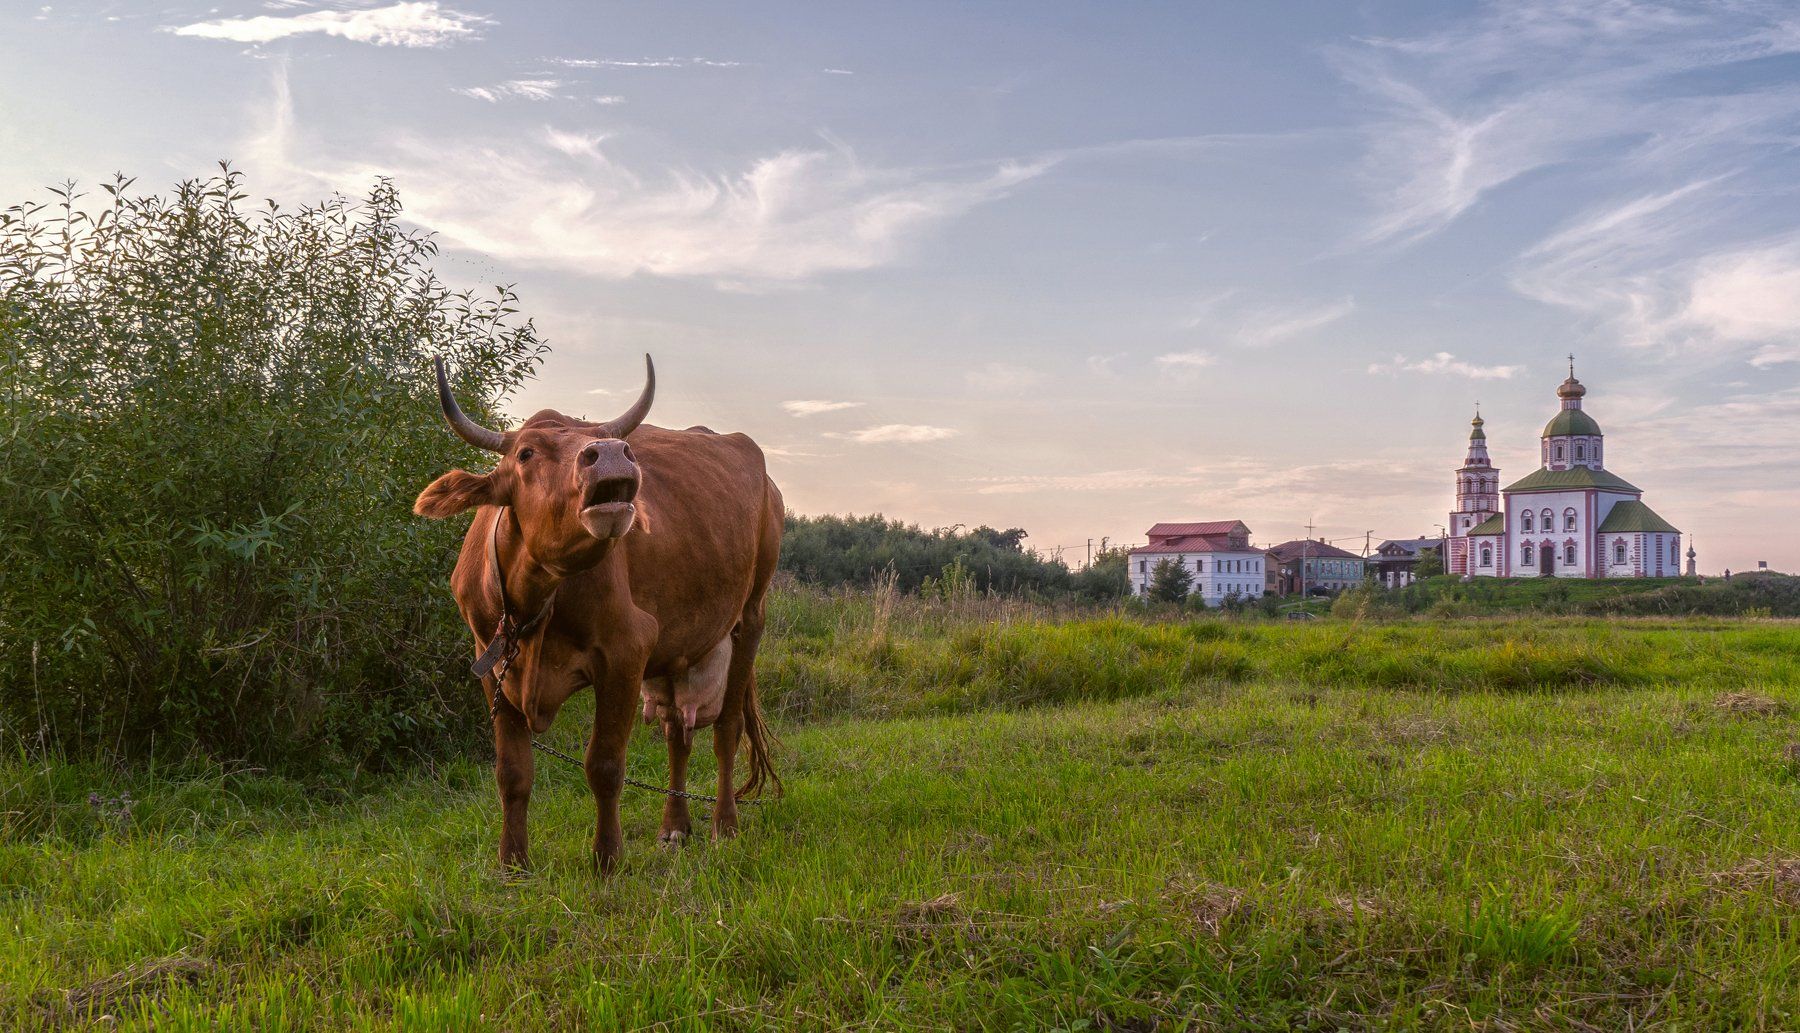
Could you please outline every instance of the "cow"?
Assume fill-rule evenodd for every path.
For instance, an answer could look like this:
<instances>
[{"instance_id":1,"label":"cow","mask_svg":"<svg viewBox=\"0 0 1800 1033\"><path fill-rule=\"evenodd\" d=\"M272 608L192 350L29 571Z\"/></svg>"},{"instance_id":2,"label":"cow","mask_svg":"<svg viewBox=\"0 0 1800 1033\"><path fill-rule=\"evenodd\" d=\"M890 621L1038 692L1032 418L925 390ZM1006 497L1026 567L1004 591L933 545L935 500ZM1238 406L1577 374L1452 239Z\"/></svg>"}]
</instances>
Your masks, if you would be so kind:
<instances>
[{"instance_id":1,"label":"cow","mask_svg":"<svg viewBox=\"0 0 1800 1033\"><path fill-rule=\"evenodd\" d=\"M435 363L440 407L452 430L468 444L501 457L490 472L476 475L457 468L437 478L416 497L414 513L437 520L475 509L451 578L455 601L473 634L495 739L495 772L502 814L499 860L510 869L528 865L526 821L535 768L530 740L550 727L562 705L582 687L594 687L595 718L583 765L598 808L592 852L601 872L610 875L622 856L620 804L629 736L637 715L661 723L667 743L671 790L683 791L694 731L711 725L719 786L710 831L715 840L737 834L738 801L781 786L770 759L772 741L759 705L754 665L765 622L765 598L777 562L785 508L758 446L746 435L664 429L644 423L655 394L655 367L646 355L647 386L624 415L598 424L545 409L504 434L473 421L454 399L442 358ZM686 799L672 794L665 801L658 842L677 847L693 835ZM734 789L734 767L741 741L748 745L746 782Z\"/></svg>"}]
</instances>

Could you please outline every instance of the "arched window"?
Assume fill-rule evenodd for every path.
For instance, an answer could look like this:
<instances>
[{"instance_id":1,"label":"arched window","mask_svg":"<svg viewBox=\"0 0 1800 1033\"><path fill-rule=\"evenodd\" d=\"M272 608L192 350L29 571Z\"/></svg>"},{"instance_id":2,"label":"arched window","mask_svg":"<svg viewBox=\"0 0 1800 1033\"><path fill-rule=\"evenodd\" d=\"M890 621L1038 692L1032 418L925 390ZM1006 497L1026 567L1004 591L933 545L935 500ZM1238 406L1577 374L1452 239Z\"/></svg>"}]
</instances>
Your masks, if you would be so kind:
<instances>
[{"instance_id":1,"label":"arched window","mask_svg":"<svg viewBox=\"0 0 1800 1033\"><path fill-rule=\"evenodd\" d=\"M1566 565L1573 565L1577 562L1576 557L1576 548L1574 544L1566 544L1565 551L1564 561Z\"/></svg>"},{"instance_id":2,"label":"arched window","mask_svg":"<svg viewBox=\"0 0 1800 1033\"><path fill-rule=\"evenodd\" d=\"M1530 511L1522 513L1522 529L1526 532L1531 532L1534 530L1533 515Z\"/></svg>"},{"instance_id":3,"label":"arched window","mask_svg":"<svg viewBox=\"0 0 1800 1033\"><path fill-rule=\"evenodd\" d=\"M1526 542L1521 546L1521 566L1530 567L1535 565L1534 551L1532 543Z\"/></svg>"},{"instance_id":4,"label":"arched window","mask_svg":"<svg viewBox=\"0 0 1800 1033\"><path fill-rule=\"evenodd\" d=\"M1614 563L1622 565L1626 562L1626 546L1624 540L1615 540L1614 547Z\"/></svg>"},{"instance_id":5,"label":"arched window","mask_svg":"<svg viewBox=\"0 0 1800 1033\"><path fill-rule=\"evenodd\" d=\"M1679 550L1678 541L1672 540L1670 544L1670 563L1679 567Z\"/></svg>"},{"instance_id":6,"label":"arched window","mask_svg":"<svg viewBox=\"0 0 1800 1033\"><path fill-rule=\"evenodd\" d=\"M1483 567L1492 567L1492 546L1485 544L1481 547L1480 554L1480 565Z\"/></svg>"},{"instance_id":7,"label":"arched window","mask_svg":"<svg viewBox=\"0 0 1800 1033\"><path fill-rule=\"evenodd\" d=\"M1576 510L1572 507L1566 509L1564 515L1564 527L1565 531L1574 531L1576 528Z\"/></svg>"},{"instance_id":8,"label":"arched window","mask_svg":"<svg viewBox=\"0 0 1800 1033\"><path fill-rule=\"evenodd\" d=\"M1546 532L1553 531L1555 526L1553 512L1548 509L1544 509L1541 514L1542 518L1542 529Z\"/></svg>"},{"instance_id":9,"label":"arched window","mask_svg":"<svg viewBox=\"0 0 1800 1033\"><path fill-rule=\"evenodd\" d=\"M1558 444L1555 448L1555 459L1559 461L1564 460L1564 445Z\"/></svg>"},{"instance_id":10,"label":"arched window","mask_svg":"<svg viewBox=\"0 0 1800 1033\"><path fill-rule=\"evenodd\" d=\"M1585 460L1585 446L1579 443L1575 445L1575 458L1577 461L1581 461Z\"/></svg>"}]
</instances>

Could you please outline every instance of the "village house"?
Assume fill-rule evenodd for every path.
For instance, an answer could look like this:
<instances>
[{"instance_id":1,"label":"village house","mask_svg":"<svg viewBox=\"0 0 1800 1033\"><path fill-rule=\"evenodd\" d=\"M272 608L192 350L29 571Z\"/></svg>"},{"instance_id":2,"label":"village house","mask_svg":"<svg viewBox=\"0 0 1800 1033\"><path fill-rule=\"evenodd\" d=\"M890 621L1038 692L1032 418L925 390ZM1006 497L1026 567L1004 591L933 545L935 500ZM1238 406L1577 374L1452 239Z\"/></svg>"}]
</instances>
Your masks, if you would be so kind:
<instances>
[{"instance_id":1,"label":"village house","mask_svg":"<svg viewBox=\"0 0 1800 1033\"><path fill-rule=\"evenodd\" d=\"M1421 559L1428 554L1437 554L1441 558L1445 540L1438 537L1423 537L1414 539L1388 540L1381 543L1371 563L1373 576L1386 588L1398 588L1411 584L1416 578L1416 569Z\"/></svg>"},{"instance_id":2,"label":"village house","mask_svg":"<svg viewBox=\"0 0 1800 1033\"><path fill-rule=\"evenodd\" d=\"M1335 593L1360 586L1364 578L1366 563L1362 557L1332 545L1322 540L1303 539L1281 543L1267 551L1280 566L1281 595L1296 594L1304 591L1310 594Z\"/></svg>"},{"instance_id":3,"label":"village house","mask_svg":"<svg viewBox=\"0 0 1800 1033\"><path fill-rule=\"evenodd\" d=\"M1249 544L1250 529L1239 520L1156 524L1147 531L1148 544L1129 551L1128 579L1133 595L1141 597L1147 594L1159 563L1165 561L1178 564L1193 575L1190 596L1202 599L1208 606L1217 606L1229 596L1252 599L1261 596L1265 584L1264 551Z\"/></svg>"}]
</instances>

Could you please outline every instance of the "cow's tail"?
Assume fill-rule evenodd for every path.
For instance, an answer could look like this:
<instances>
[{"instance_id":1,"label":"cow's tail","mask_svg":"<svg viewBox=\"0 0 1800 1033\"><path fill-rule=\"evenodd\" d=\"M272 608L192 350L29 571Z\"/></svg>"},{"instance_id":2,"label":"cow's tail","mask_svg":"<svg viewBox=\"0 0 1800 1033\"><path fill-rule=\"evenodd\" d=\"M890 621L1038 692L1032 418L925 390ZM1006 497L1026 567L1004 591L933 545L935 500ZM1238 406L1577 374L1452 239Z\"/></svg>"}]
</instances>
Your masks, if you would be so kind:
<instances>
[{"instance_id":1,"label":"cow's tail","mask_svg":"<svg viewBox=\"0 0 1800 1033\"><path fill-rule=\"evenodd\" d=\"M751 799L769 790L779 796L783 786L772 762L772 748L778 744L764 719L753 672L749 679L743 703L743 726L748 745L748 778L734 793L737 800Z\"/></svg>"}]
</instances>

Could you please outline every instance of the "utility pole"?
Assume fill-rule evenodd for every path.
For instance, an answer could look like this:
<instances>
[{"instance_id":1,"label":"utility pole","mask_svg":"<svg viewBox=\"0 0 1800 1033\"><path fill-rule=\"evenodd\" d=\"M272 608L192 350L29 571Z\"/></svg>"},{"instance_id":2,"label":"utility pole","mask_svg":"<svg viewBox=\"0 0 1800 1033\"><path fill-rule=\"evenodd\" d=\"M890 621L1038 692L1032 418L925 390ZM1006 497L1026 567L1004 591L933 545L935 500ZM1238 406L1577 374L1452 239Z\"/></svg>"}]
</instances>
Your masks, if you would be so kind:
<instances>
[{"instance_id":1,"label":"utility pole","mask_svg":"<svg viewBox=\"0 0 1800 1033\"><path fill-rule=\"evenodd\" d=\"M1303 609L1308 596L1307 586L1308 574L1308 560L1310 545L1315 528L1311 517L1306 526L1306 536L1304 540L1301 561L1301 596Z\"/></svg>"},{"instance_id":2,"label":"utility pole","mask_svg":"<svg viewBox=\"0 0 1800 1033\"><path fill-rule=\"evenodd\" d=\"M1086 566L1091 567L1093 560L1093 545L1094 541L1091 537L1087 539L1087 553Z\"/></svg>"}]
</instances>

